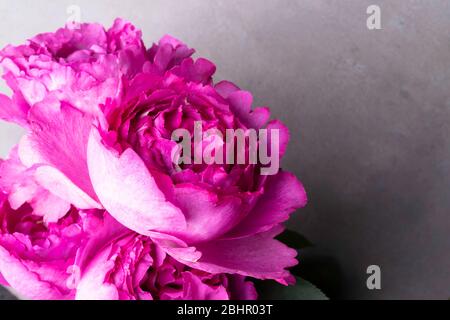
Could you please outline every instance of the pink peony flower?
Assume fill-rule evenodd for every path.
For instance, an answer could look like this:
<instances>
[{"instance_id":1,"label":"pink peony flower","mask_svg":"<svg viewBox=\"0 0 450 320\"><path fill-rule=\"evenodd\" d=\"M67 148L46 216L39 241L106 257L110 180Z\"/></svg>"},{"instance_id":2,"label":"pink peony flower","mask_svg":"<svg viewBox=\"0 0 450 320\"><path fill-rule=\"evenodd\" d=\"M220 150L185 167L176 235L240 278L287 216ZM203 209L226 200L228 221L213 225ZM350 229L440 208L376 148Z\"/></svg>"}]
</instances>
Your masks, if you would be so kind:
<instances>
[{"instance_id":1,"label":"pink peony flower","mask_svg":"<svg viewBox=\"0 0 450 320\"><path fill-rule=\"evenodd\" d=\"M1 199L0 204L0 271L2 283L10 286L23 297L31 299L73 299L76 291L68 285L71 275L69 269L74 263L78 252L86 236L81 217L75 209L71 209L66 216L57 222L45 224L41 217L34 215L31 206L26 204L15 210L11 208L4 195L0 195Z\"/></svg>"},{"instance_id":2,"label":"pink peony flower","mask_svg":"<svg viewBox=\"0 0 450 320\"><path fill-rule=\"evenodd\" d=\"M68 287L67 283L71 276L67 269L74 263L78 251L87 237L87 233L84 228L81 216L88 213L80 213L68 203L54 195L39 185L36 167L26 168L18 158L16 146L12 151L8 160L0 160L0 284L13 287L15 291L23 297L34 299L69 299L75 297L75 291Z\"/></svg>"},{"instance_id":3,"label":"pink peony flower","mask_svg":"<svg viewBox=\"0 0 450 320\"><path fill-rule=\"evenodd\" d=\"M63 28L54 33L41 34L27 41L25 45L15 47L10 45L4 48L0 53L0 60L5 72L4 79L14 92L12 100L4 95L0 95L2 106L0 110L0 118L27 126L27 115L31 106L53 96L87 113L98 113L98 105L106 100L119 94L121 79L122 75L130 77L136 72L140 71L147 55L141 39L141 32L130 24L118 19L107 32L100 24L81 24L79 28Z\"/></svg>"},{"instance_id":4,"label":"pink peony flower","mask_svg":"<svg viewBox=\"0 0 450 320\"><path fill-rule=\"evenodd\" d=\"M180 172L173 162L173 151L177 144L171 134L180 127L193 133L195 123L201 123L202 130L215 129L224 134L227 129L279 129L279 159L284 155L289 138L287 128L278 120L269 121L270 115L268 108L252 108L252 95L228 81L213 83L215 66L205 58L191 59L193 50L174 38L166 36L148 50L143 45L140 32L131 25L117 19L113 27L107 32L97 25L83 24L79 30L62 29L52 34L39 35L24 46L6 48L2 53L7 82L14 92L12 99L0 95L0 117L23 125L30 130L18 147L18 156L26 172L34 170L34 180L51 195L82 210L105 209L128 230L126 234L113 238L106 236L96 247L101 253L91 254L92 249L85 249L82 270L87 270L80 282L80 296L93 282L102 287L102 297L137 298L156 298L233 297L231 286L246 287L244 297L252 297L252 289L242 279L246 276L262 279L274 279L285 285L294 281L287 269L296 264L296 251L273 238L283 230L282 225L296 209L306 205L306 191L293 174L281 170L270 176L261 174L263 163L224 164L183 164ZM168 278L160 275L159 269L171 270L170 280L178 290L170 293L156 292L148 280L162 289ZM140 270L123 274L122 269ZM202 148L211 142L202 141ZM113 275L105 280L104 274Z\"/></svg>"}]
</instances>

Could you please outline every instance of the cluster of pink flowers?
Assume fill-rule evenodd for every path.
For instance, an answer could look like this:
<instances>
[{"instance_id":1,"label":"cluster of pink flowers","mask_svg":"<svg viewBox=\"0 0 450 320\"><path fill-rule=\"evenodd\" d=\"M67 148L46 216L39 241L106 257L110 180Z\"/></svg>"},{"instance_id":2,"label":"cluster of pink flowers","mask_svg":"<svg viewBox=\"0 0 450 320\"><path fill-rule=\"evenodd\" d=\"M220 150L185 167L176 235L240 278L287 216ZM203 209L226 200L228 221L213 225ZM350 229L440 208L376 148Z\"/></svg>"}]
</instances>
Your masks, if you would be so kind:
<instances>
[{"instance_id":1,"label":"cluster of pink flowers","mask_svg":"<svg viewBox=\"0 0 450 320\"><path fill-rule=\"evenodd\" d=\"M284 154L289 137L287 129L280 121L271 120L268 108L252 108L252 95L228 81L213 83L214 64L204 58L192 59L193 50L168 35L148 49L141 40L141 32L129 23L118 18L108 31L98 24L86 24L38 35L19 46L8 46L0 52L5 81L12 90L12 96L0 95L0 118L18 124L26 129L26 134L5 160L0 160L0 283L11 287L23 297L37 299L253 299L258 296L250 278L275 280L287 286L296 281L287 269L297 264L296 251L275 239L292 212L306 204L306 194L301 184L293 174L281 170L272 176L261 175L261 164L193 164L176 171L171 156L175 143L170 134L178 128L194 131L194 123L201 121L204 130L277 128L280 133L280 159Z\"/></svg>"}]
</instances>

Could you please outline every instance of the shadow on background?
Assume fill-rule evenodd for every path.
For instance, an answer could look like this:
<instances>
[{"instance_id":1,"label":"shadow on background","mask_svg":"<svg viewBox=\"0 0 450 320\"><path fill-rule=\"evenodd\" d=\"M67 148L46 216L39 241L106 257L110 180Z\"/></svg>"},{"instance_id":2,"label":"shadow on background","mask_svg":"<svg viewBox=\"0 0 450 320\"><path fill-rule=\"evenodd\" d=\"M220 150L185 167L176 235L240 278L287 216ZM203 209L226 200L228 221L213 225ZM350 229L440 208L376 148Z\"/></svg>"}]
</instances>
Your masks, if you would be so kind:
<instances>
[{"instance_id":1,"label":"shadow on background","mask_svg":"<svg viewBox=\"0 0 450 320\"><path fill-rule=\"evenodd\" d=\"M0 287L0 300L17 300L8 290L1 286Z\"/></svg>"},{"instance_id":2,"label":"shadow on background","mask_svg":"<svg viewBox=\"0 0 450 320\"><path fill-rule=\"evenodd\" d=\"M297 275L313 284L318 288L330 299L339 299L342 295L342 271L338 262L334 257L314 253L314 247L312 248L304 249L299 255L300 264L291 270Z\"/></svg>"}]
</instances>

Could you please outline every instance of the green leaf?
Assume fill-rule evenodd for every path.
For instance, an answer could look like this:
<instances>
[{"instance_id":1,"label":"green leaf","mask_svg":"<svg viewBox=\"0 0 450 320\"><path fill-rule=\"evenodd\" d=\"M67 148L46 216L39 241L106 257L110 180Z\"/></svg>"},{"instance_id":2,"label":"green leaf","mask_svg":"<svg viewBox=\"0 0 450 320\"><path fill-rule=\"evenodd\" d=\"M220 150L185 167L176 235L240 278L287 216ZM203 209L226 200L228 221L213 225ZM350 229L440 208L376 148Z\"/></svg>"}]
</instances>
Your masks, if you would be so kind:
<instances>
[{"instance_id":1,"label":"green leaf","mask_svg":"<svg viewBox=\"0 0 450 320\"><path fill-rule=\"evenodd\" d=\"M277 240L278 240L284 243L290 247L297 249L301 249L309 247L312 247L313 245L309 240L302 235L294 231L287 229L285 231L278 236L277 235Z\"/></svg>"},{"instance_id":2,"label":"green leaf","mask_svg":"<svg viewBox=\"0 0 450 320\"><path fill-rule=\"evenodd\" d=\"M311 283L299 277L296 277L297 281L296 285L290 286L284 286L274 281L259 281L255 284L259 295L259 299L266 300L328 300L328 299L323 292Z\"/></svg>"}]
</instances>

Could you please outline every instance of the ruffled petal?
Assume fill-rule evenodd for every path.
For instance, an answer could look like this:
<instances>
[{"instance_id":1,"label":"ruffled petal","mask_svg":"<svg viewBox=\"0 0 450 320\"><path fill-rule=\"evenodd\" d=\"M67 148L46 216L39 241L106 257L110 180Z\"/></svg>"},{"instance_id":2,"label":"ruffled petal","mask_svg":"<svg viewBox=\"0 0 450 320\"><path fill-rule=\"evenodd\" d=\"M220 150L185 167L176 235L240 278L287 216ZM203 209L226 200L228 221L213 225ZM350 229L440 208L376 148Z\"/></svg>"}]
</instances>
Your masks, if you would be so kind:
<instances>
[{"instance_id":1,"label":"ruffled petal","mask_svg":"<svg viewBox=\"0 0 450 320\"><path fill-rule=\"evenodd\" d=\"M65 294L51 282L44 279L41 279L40 272L36 270L34 271L26 266L23 261L16 257L3 247L0 244L0 271L7 282L17 292L28 299L56 300L69 299L71 294ZM56 273L51 275L55 277Z\"/></svg>"},{"instance_id":2,"label":"ruffled petal","mask_svg":"<svg viewBox=\"0 0 450 320\"><path fill-rule=\"evenodd\" d=\"M277 146L279 151L279 158L281 159L284 155L286 151L288 143L289 143L290 136L288 128L279 120L273 120L268 123L266 128L268 131L268 146L272 145L271 137L272 139L271 131L273 130L277 130L279 139L275 142L275 146Z\"/></svg>"},{"instance_id":3,"label":"ruffled petal","mask_svg":"<svg viewBox=\"0 0 450 320\"><path fill-rule=\"evenodd\" d=\"M15 102L8 97L0 93L0 119L18 124L25 127L27 126L27 113L28 109L20 104Z\"/></svg>"},{"instance_id":4,"label":"ruffled petal","mask_svg":"<svg viewBox=\"0 0 450 320\"><path fill-rule=\"evenodd\" d=\"M268 176L264 189L264 193L261 195L252 211L243 219L235 229L225 236L225 238L235 238L244 237L253 234L266 231L271 229L277 225L289 219L290 214L296 210L305 206L307 202L307 197L305 189L298 179L291 173L282 171L273 176Z\"/></svg>"},{"instance_id":5,"label":"ruffled petal","mask_svg":"<svg viewBox=\"0 0 450 320\"><path fill-rule=\"evenodd\" d=\"M186 300L228 300L229 296L227 290L224 286L218 286L214 287L203 283L199 277L194 275L190 272L183 272L182 276L183 282L183 290L184 288L183 297Z\"/></svg>"},{"instance_id":6,"label":"ruffled petal","mask_svg":"<svg viewBox=\"0 0 450 320\"><path fill-rule=\"evenodd\" d=\"M78 300L118 300L119 296L117 287L112 284L105 281L108 274L114 267L114 262L109 260L109 252L108 247L105 249L100 251L92 260L82 275L78 284L75 299Z\"/></svg>"},{"instance_id":7,"label":"ruffled petal","mask_svg":"<svg viewBox=\"0 0 450 320\"><path fill-rule=\"evenodd\" d=\"M21 162L17 153L17 146L11 152L7 160L0 162L0 189L8 195L9 204L13 209L17 209L26 203L29 203L33 209L34 214L43 217L44 223L56 222L61 218L66 215L70 208L70 203L52 193L39 184L35 176L36 172L36 167L26 168Z\"/></svg>"},{"instance_id":8,"label":"ruffled petal","mask_svg":"<svg viewBox=\"0 0 450 320\"><path fill-rule=\"evenodd\" d=\"M296 259L297 251L288 247L282 243L273 238L284 229L280 227L276 227L269 231L238 239L232 239L216 240L196 245L195 248L202 256L196 261L186 260L182 255L182 249L178 252L163 246L167 253L179 261L194 268L202 270L211 273L224 273L237 274L262 279L272 279L277 281L282 284L287 285L291 283L293 279L287 268L294 266L298 263Z\"/></svg>"}]
</instances>

